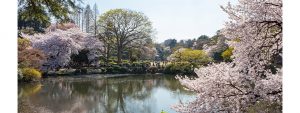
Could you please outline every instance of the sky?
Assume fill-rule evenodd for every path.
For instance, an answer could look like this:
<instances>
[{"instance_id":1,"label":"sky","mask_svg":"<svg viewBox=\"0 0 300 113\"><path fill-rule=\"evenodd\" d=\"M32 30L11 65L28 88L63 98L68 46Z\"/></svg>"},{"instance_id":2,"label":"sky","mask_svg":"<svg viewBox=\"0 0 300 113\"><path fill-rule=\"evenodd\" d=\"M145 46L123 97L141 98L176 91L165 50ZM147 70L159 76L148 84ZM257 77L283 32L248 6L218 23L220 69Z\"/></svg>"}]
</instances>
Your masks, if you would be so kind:
<instances>
[{"instance_id":1,"label":"sky","mask_svg":"<svg viewBox=\"0 0 300 113\"><path fill-rule=\"evenodd\" d=\"M123 8L133 10L144 13L149 18L153 25L155 32L154 41L160 43L167 39L172 38L179 40L183 39L187 40L188 39L197 38L202 35L206 35L211 36L215 35L216 31L224 27L224 23L228 20L227 15L220 7L220 5L226 6L228 2L235 3L237 0L84 0L84 4L89 4L92 6L96 3L98 7L99 13L102 14L111 9L119 8Z\"/></svg>"}]
</instances>

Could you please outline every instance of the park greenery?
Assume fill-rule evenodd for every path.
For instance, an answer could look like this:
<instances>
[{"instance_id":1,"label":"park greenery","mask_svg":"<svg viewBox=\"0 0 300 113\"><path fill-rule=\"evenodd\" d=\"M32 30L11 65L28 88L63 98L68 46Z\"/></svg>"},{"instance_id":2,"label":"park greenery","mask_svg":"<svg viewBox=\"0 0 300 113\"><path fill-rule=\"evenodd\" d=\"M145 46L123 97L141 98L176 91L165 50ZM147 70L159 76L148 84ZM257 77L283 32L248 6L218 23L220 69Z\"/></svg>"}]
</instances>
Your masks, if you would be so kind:
<instances>
[{"instance_id":1,"label":"park greenery","mask_svg":"<svg viewBox=\"0 0 300 113\"><path fill-rule=\"evenodd\" d=\"M178 74L183 74L194 75L194 69L208 64L214 62L230 61L230 50L226 51L228 45L224 43L226 39L217 31L216 35L210 38L206 35L202 35L197 38L177 41L176 39L168 39L161 43L154 43L154 35L151 21L143 13L127 9L112 9L100 15L99 16L96 3L92 11L89 5L84 8L77 6L72 2L49 4L45 0L45 5L50 5L47 10L52 11L48 16L38 12L31 17L26 16L27 10L32 10L26 1L22 1L19 8L20 18L25 25L19 23L19 36L18 40L19 48L19 73L23 75L23 68L30 68L41 73L45 76L52 75L65 75L88 74L124 74L129 73L133 74L142 73L155 73ZM68 9L64 11L51 10L52 7L58 7L62 4L71 5ZM50 21L42 19L53 16L56 17L56 23L46 24ZM30 24L30 19L39 18L41 19L38 23ZM43 28L37 30L37 26ZM64 17L67 13L70 16ZM210 50L205 50L208 48L213 48ZM37 5L34 1L32 4ZM40 7L41 10L46 8ZM221 52L225 52L223 56ZM78 10L82 10L80 13Z\"/></svg>"},{"instance_id":2,"label":"park greenery","mask_svg":"<svg viewBox=\"0 0 300 113\"><path fill-rule=\"evenodd\" d=\"M226 7L221 8L230 16L230 21L225 24L225 28L216 31L215 35L211 37L204 35L184 40L176 40L175 37L168 39L161 43L154 42L155 32L150 19L144 13L128 9L112 9L102 14L98 13L96 3L92 9L90 5L82 6L82 0L71 0L54 2L50 0L19 0L18 19L18 80L21 82L29 82L38 81L44 77L51 76L63 76L97 74L129 74L162 73L174 75L186 88L197 93L197 98L189 103L181 103L172 107L177 111L185 113L194 112L257 112L260 106L275 107L270 110L259 110L266 112L276 111L281 111L282 93L281 76L282 61L282 15L281 10L282 4L281 0L262 0L261 2L249 0L242 0L235 6L230 4ZM198 75L196 76L184 77L178 75Z\"/></svg>"}]
</instances>

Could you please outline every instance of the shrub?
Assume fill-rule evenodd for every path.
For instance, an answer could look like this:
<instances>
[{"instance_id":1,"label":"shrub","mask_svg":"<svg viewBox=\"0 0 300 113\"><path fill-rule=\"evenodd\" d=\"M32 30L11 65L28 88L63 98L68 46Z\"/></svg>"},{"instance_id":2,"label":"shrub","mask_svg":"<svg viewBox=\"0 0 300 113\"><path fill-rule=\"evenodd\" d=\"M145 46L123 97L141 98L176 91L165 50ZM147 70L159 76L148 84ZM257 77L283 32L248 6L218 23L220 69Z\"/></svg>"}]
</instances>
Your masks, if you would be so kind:
<instances>
[{"instance_id":1,"label":"shrub","mask_svg":"<svg viewBox=\"0 0 300 113\"><path fill-rule=\"evenodd\" d=\"M107 73L115 74L117 73L121 74L119 73L125 73L129 72L129 69L126 67L117 65L113 65L109 67L107 67L106 72Z\"/></svg>"},{"instance_id":2,"label":"shrub","mask_svg":"<svg viewBox=\"0 0 300 113\"><path fill-rule=\"evenodd\" d=\"M131 70L132 68L131 73L140 74L146 73L146 68L140 67L132 67Z\"/></svg>"},{"instance_id":3,"label":"shrub","mask_svg":"<svg viewBox=\"0 0 300 113\"><path fill-rule=\"evenodd\" d=\"M76 69L59 69L56 73L56 74L65 75L73 75L75 73Z\"/></svg>"},{"instance_id":4,"label":"shrub","mask_svg":"<svg viewBox=\"0 0 300 113\"><path fill-rule=\"evenodd\" d=\"M132 65L133 66L135 67L142 66L142 63L140 62L133 62Z\"/></svg>"},{"instance_id":5,"label":"shrub","mask_svg":"<svg viewBox=\"0 0 300 113\"><path fill-rule=\"evenodd\" d=\"M232 47L227 48L224 52L223 52L221 56L222 56L225 61L228 62L232 61L231 57L233 54L233 52L231 52L235 49Z\"/></svg>"},{"instance_id":6,"label":"shrub","mask_svg":"<svg viewBox=\"0 0 300 113\"><path fill-rule=\"evenodd\" d=\"M106 73L107 71L107 69L103 67L101 68L99 69L101 69L101 73Z\"/></svg>"},{"instance_id":7,"label":"shrub","mask_svg":"<svg viewBox=\"0 0 300 113\"><path fill-rule=\"evenodd\" d=\"M113 56L111 56L113 57L109 59L109 62L117 62L117 58Z\"/></svg>"},{"instance_id":8,"label":"shrub","mask_svg":"<svg viewBox=\"0 0 300 113\"><path fill-rule=\"evenodd\" d=\"M149 61L145 61L142 63L149 64L150 66L151 62Z\"/></svg>"},{"instance_id":9,"label":"shrub","mask_svg":"<svg viewBox=\"0 0 300 113\"><path fill-rule=\"evenodd\" d=\"M128 62L122 62L122 64L121 65L126 67L130 67L132 65Z\"/></svg>"},{"instance_id":10,"label":"shrub","mask_svg":"<svg viewBox=\"0 0 300 113\"><path fill-rule=\"evenodd\" d=\"M129 60L122 60L122 63L130 63Z\"/></svg>"},{"instance_id":11,"label":"shrub","mask_svg":"<svg viewBox=\"0 0 300 113\"><path fill-rule=\"evenodd\" d=\"M113 61L109 62L109 65L117 65L117 63Z\"/></svg>"},{"instance_id":12,"label":"shrub","mask_svg":"<svg viewBox=\"0 0 300 113\"><path fill-rule=\"evenodd\" d=\"M193 66L204 65L208 64L212 59L207 55L205 51L201 50L195 50L187 48L181 48L177 50L167 58L169 58L169 60L177 62L186 62L193 63Z\"/></svg>"},{"instance_id":13,"label":"shrub","mask_svg":"<svg viewBox=\"0 0 300 113\"><path fill-rule=\"evenodd\" d=\"M80 69L76 69L74 72L74 74L80 74L81 72L81 70Z\"/></svg>"},{"instance_id":14,"label":"shrub","mask_svg":"<svg viewBox=\"0 0 300 113\"><path fill-rule=\"evenodd\" d=\"M187 62L176 62L178 63L173 63L169 64L165 67L164 72L166 74L186 74L188 75L195 74L193 70L192 64L191 64Z\"/></svg>"},{"instance_id":15,"label":"shrub","mask_svg":"<svg viewBox=\"0 0 300 113\"><path fill-rule=\"evenodd\" d=\"M20 71L22 71L22 76L23 74L22 80L27 81L35 81L39 80L42 76L41 72L40 72L37 70L33 68L24 68Z\"/></svg>"},{"instance_id":16,"label":"shrub","mask_svg":"<svg viewBox=\"0 0 300 113\"><path fill-rule=\"evenodd\" d=\"M87 74L87 69L83 68L82 70L81 68L81 73L83 74Z\"/></svg>"},{"instance_id":17,"label":"shrub","mask_svg":"<svg viewBox=\"0 0 300 113\"><path fill-rule=\"evenodd\" d=\"M80 69L76 69L74 72L74 74L87 74L88 70L86 68L82 68Z\"/></svg>"},{"instance_id":18,"label":"shrub","mask_svg":"<svg viewBox=\"0 0 300 113\"><path fill-rule=\"evenodd\" d=\"M152 73L153 74L157 72L158 72L158 68L154 66L152 66L148 68L147 71L148 72Z\"/></svg>"},{"instance_id":19,"label":"shrub","mask_svg":"<svg viewBox=\"0 0 300 113\"><path fill-rule=\"evenodd\" d=\"M119 71L121 73L126 73L130 70L126 67L122 66Z\"/></svg>"}]
</instances>

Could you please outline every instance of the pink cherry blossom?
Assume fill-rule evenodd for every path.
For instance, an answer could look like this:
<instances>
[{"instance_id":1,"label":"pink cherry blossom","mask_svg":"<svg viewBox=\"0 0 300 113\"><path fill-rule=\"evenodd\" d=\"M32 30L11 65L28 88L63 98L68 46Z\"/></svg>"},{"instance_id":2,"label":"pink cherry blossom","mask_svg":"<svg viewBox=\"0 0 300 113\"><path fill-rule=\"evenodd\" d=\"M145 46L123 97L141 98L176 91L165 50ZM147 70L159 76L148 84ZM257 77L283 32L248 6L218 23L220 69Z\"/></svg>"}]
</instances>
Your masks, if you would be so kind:
<instances>
[{"instance_id":1,"label":"pink cherry blossom","mask_svg":"<svg viewBox=\"0 0 300 113\"><path fill-rule=\"evenodd\" d=\"M235 48L233 52L233 62L227 63L212 64L206 67L200 68L195 71L199 77L193 78L177 76L176 77L187 89L197 93L196 99L190 102L177 104L172 107L177 111L183 113L228 112L245 112L250 106L263 101L269 102L271 104L275 103L281 105L282 105L282 72L281 68L282 46L282 0L239 0L239 4L235 5L228 4L228 6L221 8L229 15L230 21L226 22L225 27L222 31L223 36L232 40L227 42L229 45Z\"/></svg>"},{"instance_id":2,"label":"pink cherry blossom","mask_svg":"<svg viewBox=\"0 0 300 113\"><path fill-rule=\"evenodd\" d=\"M25 37L29 39L32 43L33 48L37 48L43 51L47 58L46 62L44 64L43 69L46 70L50 70L60 68L68 65L71 59L70 56L73 54L78 54L79 51L83 49L87 49L89 50L88 57L90 61L98 61L94 59L98 58L101 54L99 52L102 47L103 44L96 38L86 33L82 32L79 28L75 27L70 27L72 28L64 29L57 29L53 28L44 34L40 34L28 35L23 34L23 37Z\"/></svg>"}]
</instances>

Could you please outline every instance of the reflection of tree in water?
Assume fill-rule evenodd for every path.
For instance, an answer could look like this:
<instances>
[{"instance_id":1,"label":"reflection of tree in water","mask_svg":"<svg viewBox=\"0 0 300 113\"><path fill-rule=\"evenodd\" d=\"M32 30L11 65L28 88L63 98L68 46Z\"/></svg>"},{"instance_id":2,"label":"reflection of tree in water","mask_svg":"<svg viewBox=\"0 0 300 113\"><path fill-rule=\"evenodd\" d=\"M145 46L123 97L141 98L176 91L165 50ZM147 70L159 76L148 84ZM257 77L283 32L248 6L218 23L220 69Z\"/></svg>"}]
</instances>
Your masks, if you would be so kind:
<instances>
[{"instance_id":1,"label":"reflection of tree in water","mask_svg":"<svg viewBox=\"0 0 300 113\"><path fill-rule=\"evenodd\" d=\"M18 111L21 111L21 113L32 113L36 112L33 108L33 107L28 101L28 97L34 95L40 91L41 89L41 84L39 83L34 83L26 84L20 83L18 87Z\"/></svg>"},{"instance_id":2,"label":"reflection of tree in water","mask_svg":"<svg viewBox=\"0 0 300 113\"><path fill-rule=\"evenodd\" d=\"M41 85L42 87L41 83L37 82L33 83L29 83L29 84L24 83L20 83L18 89L18 97L27 97L33 95L37 93L41 90Z\"/></svg>"},{"instance_id":3,"label":"reflection of tree in water","mask_svg":"<svg viewBox=\"0 0 300 113\"><path fill-rule=\"evenodd\" d=\"M152 113L155 105L148 105L153 103L154 99L150 99L153 89L157 87L163 87L169 90L174 91L187 92L183 91L182 87L178 81L173 77L157 76L130 76L128 77L114 78L110 78L95 80L81 80L77 81L71 80L57 80L45 81L43 84L42 90L38 93L30 97L30 103L36 107L43 107L54 112L63 112L86 113L94 112L105 113L126 113L134 111L141 111L147 113ZM143 104L134 106L132 102L140 102ZM149 103L145 103L145 101L150 101Z\"/></svg>"}]
</instances>

